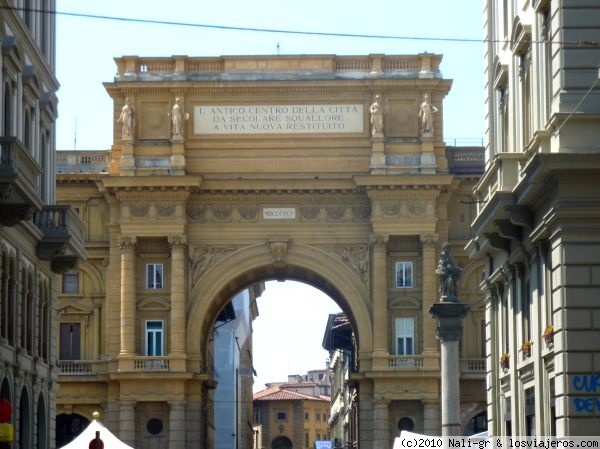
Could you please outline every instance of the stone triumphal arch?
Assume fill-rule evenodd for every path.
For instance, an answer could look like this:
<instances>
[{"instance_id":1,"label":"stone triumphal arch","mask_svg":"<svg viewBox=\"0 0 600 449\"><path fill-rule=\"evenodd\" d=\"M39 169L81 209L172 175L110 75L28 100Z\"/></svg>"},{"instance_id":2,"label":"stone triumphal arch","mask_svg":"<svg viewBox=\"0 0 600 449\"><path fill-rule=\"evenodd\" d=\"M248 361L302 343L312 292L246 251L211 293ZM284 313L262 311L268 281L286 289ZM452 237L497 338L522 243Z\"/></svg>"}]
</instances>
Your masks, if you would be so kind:
<instances>
[{"instance_id":1,"label":"stone triumphal arch","mask_svg":"<svg viewBox=\"0 0 600 449\"><path fill-rule=\"evenodd\" d=\"M443 100L452 85L440 73L441 56L426 53L412 56L244 56L209 58L116 58L117 74L105 87L114 102L114 143L109 152L62 153L57 160L59 201L74 205L88 225L86 242L89 258L76 271L65 274L58 308L61 330L82 329L80 356L59 361L58 414L105 412L105 420L123 440L137 447L212 447L210 398L215 384L211 367L211 337L217 319L236 292L271 279L296 279L318 287L338 303L350 319L356 343L356 363L350 381L358 393L358 434L352 443L364 449L387 448L403 423L410 422L416 431L440 435L439 354L434 321L426 315L430 305L439 298L435 271L440 247L447 240L466 275L460 287L462 300L476 304L479 267L469 265L461 249L468 237L472 210L467 200L481 167L481 149L447 148L443 141ZM482 309L474 305L465 325L461 365L463 423L484 410ZM148 322L154 323L153 338L160 338L162 353L148 353ZM284 435L282 428L269 430L268 441ZM409 323L410 333L399 333L399 323Z\"/></svg>"}]
</instances>

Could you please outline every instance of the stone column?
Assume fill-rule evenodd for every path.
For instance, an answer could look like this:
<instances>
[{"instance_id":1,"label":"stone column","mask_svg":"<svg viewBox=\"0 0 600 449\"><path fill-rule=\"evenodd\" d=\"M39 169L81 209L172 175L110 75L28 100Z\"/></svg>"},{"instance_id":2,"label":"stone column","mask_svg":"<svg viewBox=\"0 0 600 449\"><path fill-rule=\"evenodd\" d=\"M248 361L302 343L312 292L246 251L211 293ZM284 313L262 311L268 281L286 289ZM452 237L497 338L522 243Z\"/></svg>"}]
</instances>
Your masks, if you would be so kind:
<instances>
[{"instance_id":1,"label":"stone column","mask_svg":"<svg viewBox=\"0 0 600 449\"><path fill-rule=\"evenodd\" d=\"M423 408L423 434L433 436L440 435L440 405L439 401L431 400L422 400Z\"/></svg>"},{"instance_id":2,"label":"stone column","mask_svg":"<svg viewBox=\"0 0 600 449\"><path fill-rule=\"evenodd\" d=\"M389 359L388 336L389 329L388 316L387 291L388 284L387 279L387 254L386 250L389 237L383 234L375 234L371 236L372 254L372 290L373 312L373 330L374 334L373 343L373 368L387 368Z\"/></svg>"},{"instance_id":3,"label":"stone column","mask_svg":"<svg viewBox=\"0 0 600 449\"><path fill-rule=\"evenodd\" d=\"M389 415L389 405L390 401L384 400L375 400L373 408L373 448L386 448L390 447Z\"/></svg>"},{"instance_id":4,"label":"stone column","mask_svg":"<svg viewBox=\"0 0 600 449\"><path fill-rule=\"evenodd\" d=\"M462 335L462 321L470 309L469 305L458 302L436 302L429 310L431 317L438 319L437 335L441 343L441 384L442 436L461 436L460 396L459 367L459 340Z\"/></svg>"},{"instance_id":5,"label":"stone column","mask_svg":"<svg viewBox=\"0 0 600 449\"><path fill-rule=\"evenodd\" d=\"M441 392L442 436L461 436L460 392L459 371L459 340L462 335L463 326L462 321L470 309L469 305L459 301L457 294L457 284L462 272L462 268L456 267L450 253L449 244L445 243L441 252L436 272L439 277L441 294L440 301L433 304L429 309L430 317L438 319L437 336L441 343Z\"/></svg>"},{"instance_id":6,"label":"stone column","mask_svg":"<svg viewBox=\"0 0 600 449\"><path fill-rule=\"evenodd\" d=\"M119 401L119 438L125 443L135 448L135 409L136 401Z\"/></svg>"},{"instance_id":7,"label":"stone column","mask_svg":"<svg viewBox=\"0 0 600 449\"><path fill-rule=\"evenodd\" d=\"M437 299L438 294L437 290L436 267L436 250L437 234L420 235L422 246L422 280L423 302L423 311L429 310L431 306ZM438 348L435 333L436 326L433 320L423 319L423 353L438 353Z\"/></svg>"},{"instance_id":8,"label":"stone column","mask_svg":"<svg viewBox=\"0 0 600 449\"><path fill-rule=\"evenodd\" d=\"M121 316L120 325L120 352L119 357L133 357L135 354L135 326L136 304L136 284L135 261L135 238L124 237L120 239L121 259L121 303L120 312Z\"/></svg>"},{"instance_id":9,"label":"stone column","mask_svg":"<svg viewBox=\"0 0 600 449\"><path fill-rule=\"evenodd\" d=\"M169 401L170 410L169 415L169 440L168 449L185 449L185 437L186 433L185 430L186 425L185 414L185 401Z\"/></svg>"},{"instance_id":10,"label":"stone column","mask_svg":"<svg viewBox=\"0 0 600 449\"><path fill-rule=\"evenodd\" d=\"M185 263L185 253L186 243L185 236L178 236L169 239L171 250L171 284L170 288L171 292L170 331L170 356L176 356L183 357L185 353L186 323L185 310L186 310Z\"/></svg>"}]
</instances>

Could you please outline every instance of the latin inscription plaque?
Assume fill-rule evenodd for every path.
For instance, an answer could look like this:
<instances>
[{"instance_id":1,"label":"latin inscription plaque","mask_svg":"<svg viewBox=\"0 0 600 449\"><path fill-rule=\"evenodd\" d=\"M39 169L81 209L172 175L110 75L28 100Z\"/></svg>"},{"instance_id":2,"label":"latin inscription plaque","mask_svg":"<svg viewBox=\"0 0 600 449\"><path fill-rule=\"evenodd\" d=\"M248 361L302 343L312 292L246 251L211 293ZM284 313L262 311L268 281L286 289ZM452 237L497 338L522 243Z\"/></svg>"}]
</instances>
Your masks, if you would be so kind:
<instances>
[{"instance_id":1,"label":"latin inscription plaque","mask_svg":"<svg viewBox=\"0 0 600 449\"><path fill-rule=\"evenodd\" d=\"M363 133L363 104L282 104L279 105L194 105L194 133L198 135L207 134L278 134L341 133Z\"/></svg>"},{"instance_id":2,"label":"latin inscription plaque","mask_svg":"<svg viewBox=\"0 0 600 449\"><path fill-rule=\"evenodd\" d=\"M288 219L288 220L296 218L296 208L263 208L263 219L268 220L282 220Z\"/></svg>"}]
</instances>

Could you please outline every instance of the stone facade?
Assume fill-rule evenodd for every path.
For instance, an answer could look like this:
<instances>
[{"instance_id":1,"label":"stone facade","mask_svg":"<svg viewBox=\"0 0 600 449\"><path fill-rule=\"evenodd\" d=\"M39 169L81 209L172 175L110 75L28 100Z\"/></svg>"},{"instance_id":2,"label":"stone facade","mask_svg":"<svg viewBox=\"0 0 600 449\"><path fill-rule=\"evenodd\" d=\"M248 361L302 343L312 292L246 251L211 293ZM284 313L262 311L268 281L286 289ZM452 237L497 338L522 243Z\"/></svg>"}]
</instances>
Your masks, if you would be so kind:
<instances>
[{"instance_id":1,"label":"stone facade","mask_svg":"<svg viewBox=\"0 0 600 449\"><path fill-rule=\"evenodd\" d=\"M466 247L470 255L486 262L485 290L488 382L488 415L491 435L597 435L598 389L592 386L599 370L600 316L597 300L600 234L597 194L600 167L599 138L600 96L597 90L599 57L596 49L570 43L598 39L600 8L594 1L485 2L487 104L488 142L486 153L486 171L474 190L478 207L473 225L474 237Z\"/></svg>"},{"instance_id":2,"label":"stone facade","mask_svg":"<svg viewBox=\"0 0 600 449\"><path fill-rule=\"evenodd\" d=\"M117 58L117 75L105 86L114 101L114 141L105 170L91 168L103 158L83 161L65 152L57 189L60 201L77 208L88 225L87 247L91 258L77 270L82 282L77 296L61 295L61 324L80 322L81 362L61 362L59 413L89 417L96 408L104 409L106 421L123 440L147 448L146 421L154 412L164 423L159 447L178 448L200 443L210 448L213 418L211 338L216 318L237 291L269 279L297 279L323 290L344 309L356 337L356 369L351 378L359 386L357 443L364 449L390 446L402 417L412 419L416 431L440 435L440 355L435 334L436 322L426 315L430 305L439 298L435 269L441 244L448 241L465 274L459 287L461 299L472 305L461 344L461 406L463 426L484 409L482 328L483 312L477 287L481 280L482 261L469 262L462 249L469 239L473 205L468 201L482 168L482 149L447 149L443 141L443 99L452 85L439 74L441 55L426 54L411 56L236 56L216 58ZM145 338L147 321L163 322L164 356L148 359ZM419 115L426 94L430 116L424 133Z\"/></svg>"},{"instance_id":3,"label":"stone facade","mask_svg":"<svg viewBox=\"0 0 600 449\"><path fill-rule=\"evenodd\" d=\"M26 3L0 0L0 39L2 51L0 59L0 362L0 400L8 402L13 410L7 424L14 429L14 448L36 447L45 449L54 447L56 392L56 316L57 284L55 275L74 266L86 254L83 245L84 224L70 207L55 206L54 140L57 105L56 91L59 85L55 75L55 1L34 0ZM41 13L42 8L51 13Z\"/></svg>"}]
</instances>

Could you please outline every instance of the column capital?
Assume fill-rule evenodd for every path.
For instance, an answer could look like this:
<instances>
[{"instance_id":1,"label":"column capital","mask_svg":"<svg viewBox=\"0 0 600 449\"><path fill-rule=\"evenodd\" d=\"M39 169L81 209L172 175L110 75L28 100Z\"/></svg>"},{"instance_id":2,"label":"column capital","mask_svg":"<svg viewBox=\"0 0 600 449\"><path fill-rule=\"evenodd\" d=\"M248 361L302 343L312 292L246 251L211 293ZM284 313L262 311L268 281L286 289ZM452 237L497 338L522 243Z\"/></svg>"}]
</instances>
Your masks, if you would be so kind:
<instances>
[{"instance_id":1,"label":"column capital","mask_svg":"<svg viewBox=\"0 0 600 449\"><path fill-rule=\"evenodd\" d=\"M118 242L119 246L122 252L130 251L135 249L136 243L136 237L128 236L120 236Z\"/></svg>"},{"instance_id":2,"label":"column capital","mask_svg":"<svg viewBox=\"0 0 600 449\"><path fill-rule=\"evenodd\" d=\"M178 235L176 236L172 236L168 237L168 243L172 250L177 248L178 249L184 249L187 245L187 237L184 235Z\"/></svg>"},{"instance_id":3,"label":"column capital","mask_svg":"<svg viewBox=\"0 0 600 449\"><path fill-rule=\"evenodd\" d=\"M423 247L424 248L426 248L435 249L435 245L437 244L439 237L437 233L430 233L428 234L420 234L420 240Z\"/></svg>"},{"instance_id":4,"label":"column capital","mask_svg":"<svg viewBox=\"0 0 600 449\"><path fill-rule=\"evenodd\" d=\"M378 233L372 233L370 237L370 243L372 246L385 245L387 244L389 240L389 236L388 234Z\"/></svg>"}]
</instances>

